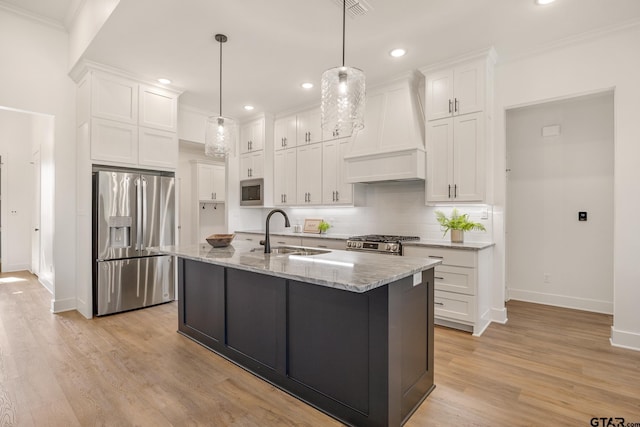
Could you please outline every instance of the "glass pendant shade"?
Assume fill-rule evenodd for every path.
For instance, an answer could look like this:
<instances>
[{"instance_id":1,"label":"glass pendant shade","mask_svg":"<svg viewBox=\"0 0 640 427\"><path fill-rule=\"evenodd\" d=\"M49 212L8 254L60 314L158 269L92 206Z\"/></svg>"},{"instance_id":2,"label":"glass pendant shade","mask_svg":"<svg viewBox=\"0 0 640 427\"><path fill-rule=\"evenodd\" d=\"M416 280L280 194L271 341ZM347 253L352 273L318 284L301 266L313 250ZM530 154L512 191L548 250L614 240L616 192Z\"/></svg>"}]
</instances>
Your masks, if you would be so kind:
<instances>
[{"instance_id":1,"label":"glass pendant shade","mask_svg":"<svg viewBox=\"0 0 640 427\"><path fill-rule=\"evenodd\" d=\"M364 125L365 99L365 76L361 69L342 66L329 69L322 74L321 83L321 121L323 130L331 131L336 136L342 135L347 136L353 132L362 129Z\"/></svg>"},{"instance_id":2,"label":"glass pendant shade","mask_svg":"<svg viewBox=\"0 0 640 427\"><path fill-rule=\"evenodd\" d=\"M230 152L233 153L238 133L238 126L236 122L229 118L218 116L213 116L208 118L205 131L205 155L215 157L226 157Z\"/></svg>"}]
</instances>

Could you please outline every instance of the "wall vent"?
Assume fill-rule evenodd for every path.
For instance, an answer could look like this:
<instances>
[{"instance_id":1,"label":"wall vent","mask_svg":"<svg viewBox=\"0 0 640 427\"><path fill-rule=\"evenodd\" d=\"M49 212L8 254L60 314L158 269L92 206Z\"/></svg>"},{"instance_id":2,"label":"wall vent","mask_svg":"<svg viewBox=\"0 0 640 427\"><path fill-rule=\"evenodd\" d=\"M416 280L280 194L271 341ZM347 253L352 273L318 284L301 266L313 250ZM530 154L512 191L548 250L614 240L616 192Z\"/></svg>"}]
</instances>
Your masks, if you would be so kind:
<instances>
[{"instance_id":1,"label":"wall vent","mask_svg":"<svg viewBox=\"0 0 640 427\"><path fill-rule=\"evenodd\" d=\"M355 18L366 14L370 9L371 11L371 6L364 0L346 0L346 12L350 17ZM343 0L331 0L342 9L343 4Z\"/></svg>"}]
</instances>

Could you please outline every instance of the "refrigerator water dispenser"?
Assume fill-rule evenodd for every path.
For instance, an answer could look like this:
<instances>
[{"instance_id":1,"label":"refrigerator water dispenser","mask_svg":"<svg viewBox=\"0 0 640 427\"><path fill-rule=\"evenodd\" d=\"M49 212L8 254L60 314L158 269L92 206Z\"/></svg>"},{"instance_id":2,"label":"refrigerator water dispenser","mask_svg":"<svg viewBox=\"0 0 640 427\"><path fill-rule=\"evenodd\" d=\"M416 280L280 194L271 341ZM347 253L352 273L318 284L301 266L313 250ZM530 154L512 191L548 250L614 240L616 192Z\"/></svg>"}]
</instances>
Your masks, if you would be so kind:
<instances>
[{"instance_id":1,"label":"refrigerator water dispenser","mask_svg":"<svg viewBox=\"0 0 640 427\"><path fill-rule=\"evenodd\" d=\"M130 237L131 233L132 217L128 216L109 216L109 246L112 248L126 248L130 246Z\"/></svg>"}]
</instances>

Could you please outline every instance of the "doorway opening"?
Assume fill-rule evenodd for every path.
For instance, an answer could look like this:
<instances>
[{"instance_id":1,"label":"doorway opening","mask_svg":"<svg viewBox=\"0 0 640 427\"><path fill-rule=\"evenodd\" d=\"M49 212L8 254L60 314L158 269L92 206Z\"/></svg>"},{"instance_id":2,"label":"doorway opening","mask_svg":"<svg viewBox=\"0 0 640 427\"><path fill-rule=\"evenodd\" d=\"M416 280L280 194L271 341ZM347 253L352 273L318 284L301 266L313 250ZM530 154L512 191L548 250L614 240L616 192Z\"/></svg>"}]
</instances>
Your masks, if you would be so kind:
<instances>
[{"instance_id":1,"label":"doorway opening","mask_svg":"<svg viewBox=\"0 0 640 427\"><path fill-rule=\"evenodd\" d=\"M614 136L614 92L608 91L599 93L508 110L506 116L507 166L506 253L506 273L507 299L518 300L609 314L613 313L613 220Z\"/></svg>"}]
</instances>

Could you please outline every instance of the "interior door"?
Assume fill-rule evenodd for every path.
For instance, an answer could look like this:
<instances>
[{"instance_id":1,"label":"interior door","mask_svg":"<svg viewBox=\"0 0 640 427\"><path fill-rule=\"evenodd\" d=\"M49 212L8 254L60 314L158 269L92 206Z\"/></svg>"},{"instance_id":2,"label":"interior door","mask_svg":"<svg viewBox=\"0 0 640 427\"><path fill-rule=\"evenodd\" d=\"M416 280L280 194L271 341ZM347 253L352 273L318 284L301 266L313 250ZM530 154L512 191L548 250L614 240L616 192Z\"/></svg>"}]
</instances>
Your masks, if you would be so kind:
<instances>
[{"instance_id":1,"label":"interior door","mask_svg":"<svg viewBox=\"0 0 640 427\"><path fill-rule=\"evenodd\" d=\"M31 273L38 276L40 272L40 251L41 247L40 228L41 194L40 165L40 152L38 151L32 156L33 174L33 204L31 226L32 224L31 241Z\"/></svg>"}]
</instances>

